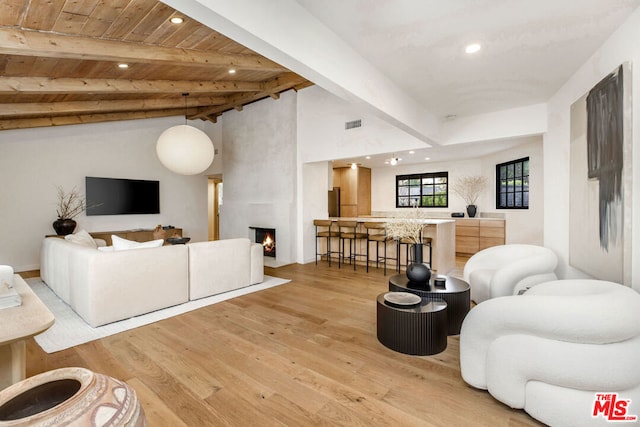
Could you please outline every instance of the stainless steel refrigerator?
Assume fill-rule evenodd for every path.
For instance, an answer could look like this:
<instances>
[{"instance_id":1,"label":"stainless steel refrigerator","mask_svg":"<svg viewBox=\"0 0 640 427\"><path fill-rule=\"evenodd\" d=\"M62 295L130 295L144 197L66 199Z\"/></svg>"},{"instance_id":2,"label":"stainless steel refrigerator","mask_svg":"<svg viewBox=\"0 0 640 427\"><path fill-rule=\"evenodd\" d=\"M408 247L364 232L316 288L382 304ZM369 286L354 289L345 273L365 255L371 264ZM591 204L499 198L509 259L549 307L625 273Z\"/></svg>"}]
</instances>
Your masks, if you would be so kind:
<instances>
[{"instance_id":1,"label":"stainless steel refrigerator","mask_svg":"<svg viewBox=\"0 0 640 427\"><path fill-rule=\"evenodd\" d=\"M340 187L333 187L333 189L328 191L328 213L329 217L340 217Z\"/></svg>"}]
</instances>

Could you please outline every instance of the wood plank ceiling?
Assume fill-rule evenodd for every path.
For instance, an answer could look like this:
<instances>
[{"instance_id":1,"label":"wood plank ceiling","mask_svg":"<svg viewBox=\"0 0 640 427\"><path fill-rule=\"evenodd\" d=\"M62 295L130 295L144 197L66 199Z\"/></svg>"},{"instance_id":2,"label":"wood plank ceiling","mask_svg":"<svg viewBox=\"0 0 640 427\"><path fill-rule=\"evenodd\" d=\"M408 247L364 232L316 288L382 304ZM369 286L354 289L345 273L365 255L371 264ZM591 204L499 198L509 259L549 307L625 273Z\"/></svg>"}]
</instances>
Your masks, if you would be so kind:
<instances>
[{"instance_id":1,"label":"wood plank ceiling","mask_svg":"<svg viewBox=\"0 0 640 427\"><path fill-rule=\"evenodd\" d=\"M0 130L183 115L189 118L215 121L218 116L231 109L241 110L244 105L268 97L278 98L282 92L312 85L309 81L156 0L0 0ZM183 18L181 25L172 23L171 18ZM118 64L128 64L128 68L120 68Z\"/></svg>"}]
</instances>

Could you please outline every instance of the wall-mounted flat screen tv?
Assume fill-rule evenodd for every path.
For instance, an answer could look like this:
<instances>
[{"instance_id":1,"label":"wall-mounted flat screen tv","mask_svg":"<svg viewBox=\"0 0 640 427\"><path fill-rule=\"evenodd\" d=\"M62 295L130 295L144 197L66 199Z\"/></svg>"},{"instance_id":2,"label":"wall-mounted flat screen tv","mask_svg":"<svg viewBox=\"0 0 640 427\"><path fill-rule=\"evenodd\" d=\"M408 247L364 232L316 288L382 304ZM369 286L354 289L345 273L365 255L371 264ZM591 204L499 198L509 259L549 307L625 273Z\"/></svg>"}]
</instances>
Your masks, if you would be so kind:
<instances>
[{"instance_id":1,"label":"wall-mounted flat screen tv","mask_svg":"<svg viewBox=\"0 0 640 427\"><path fill-rule=\"evenodd\" d=\"M88 207L86 211L87 216L98 215L148 214L160 214L159 181L91 177L87 176L85 181L86 185L86 201Z\"/></svg>"}]
</instances>

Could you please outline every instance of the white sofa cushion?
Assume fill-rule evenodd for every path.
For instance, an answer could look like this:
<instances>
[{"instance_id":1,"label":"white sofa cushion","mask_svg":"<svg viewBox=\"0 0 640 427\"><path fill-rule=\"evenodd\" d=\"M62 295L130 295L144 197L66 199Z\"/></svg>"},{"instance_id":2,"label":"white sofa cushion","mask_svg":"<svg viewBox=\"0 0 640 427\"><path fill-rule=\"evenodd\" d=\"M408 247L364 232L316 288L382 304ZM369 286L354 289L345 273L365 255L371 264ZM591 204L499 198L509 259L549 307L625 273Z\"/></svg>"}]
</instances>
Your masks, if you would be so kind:
<instances>
[{"instance_id":1,"label":"white sofa cushion","mask_svg":"<svg viewBox=\"0 0 640 427\"><path fill-rule=\"evenodd\" d=\"M250 256L256 253L250 240L246 238L238 238L213 241L192 243L187 246L189 250L189 273L190 299L196 299L240 288L253 284L251 279L262 281L262 276L258 274L258 270L262 271L263 267L262 252L258 260ZM252 268L253 263L258 264Z\"/></svg>"},{"instance_id":2,"label":"white sofa cushion","mask_svg":"<svg viewBox=\"0 0 640 427\"><path fill-rule=\"evenodd\" d=\"M144 242L140 242L128 240L120 237L116 235L112 235L111 237L113 245L113 249L116 251L133 249L150 248L155 248L163 246L165 240L160 239Z\"/></svg>"},{"instance_id":3,"label":"white sofa cushion","mask_svg":"<svg viewBox=\"0 0 640 427\"><path fill-rule=\"evenodd\" d=\"M92 248L97 248L97 243L89 233L85 229L80 229L75 233L64 236L65 240Z\"/></svg>"}]
</instances>

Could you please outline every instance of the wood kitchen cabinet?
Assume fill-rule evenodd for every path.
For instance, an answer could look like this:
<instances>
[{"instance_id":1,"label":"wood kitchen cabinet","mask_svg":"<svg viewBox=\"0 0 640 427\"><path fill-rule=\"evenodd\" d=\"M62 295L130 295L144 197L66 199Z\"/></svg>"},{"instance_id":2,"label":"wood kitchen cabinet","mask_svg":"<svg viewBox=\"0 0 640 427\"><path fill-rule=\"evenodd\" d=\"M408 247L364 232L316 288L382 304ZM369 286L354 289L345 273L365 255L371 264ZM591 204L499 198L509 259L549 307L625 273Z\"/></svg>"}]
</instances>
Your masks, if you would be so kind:
<instances>
[{"instance_id":1,"label":"wood kitchen cabinet","mask_svg":"<svg viewBox=\"0 0 640 427\"><path fill-rule=\"evenodd\" d=\"M480 220L480 225L479 232L480 230L479 243L479 250L485 249L489 247L501 245L505 244L505 220Z\"/></svg>"},{"instance_id":2,"label":"wood kitchen cabinet","mask_svg":"<svg viewBox=\"0 0 640 427\"><path fill-rule=\"evenodd\" d=\"M340 215L343 217L355 217L371 214L371 170L362 166L355 169L348 167L342 168L333 168L333 187L340 187Z\"/></svg>"},{"instance_id":3,"label":"wood kitchen cabinet","mask_svg":"<svg viewBox=\"0 0 640 427\"><path fill-rule=\"evenodd\" d=\"M456 253L467 254L475 254L479 249L479 219L456 219Z\"/></svg>"},{"instance_id":4,"label":"wood kitchen cabinet","mask_svg":"<svg viewBox=\"0 0 640 427\"><path fill-rule=\"evenodd\" d=\"M464 219L456 219L456 253L467 255L471 255L483 249L494 246L505 244L505 220L501 219L486 219L466 218Z\"/></svg>"}]
</instances>

